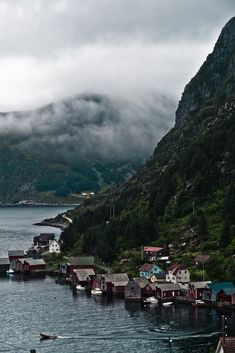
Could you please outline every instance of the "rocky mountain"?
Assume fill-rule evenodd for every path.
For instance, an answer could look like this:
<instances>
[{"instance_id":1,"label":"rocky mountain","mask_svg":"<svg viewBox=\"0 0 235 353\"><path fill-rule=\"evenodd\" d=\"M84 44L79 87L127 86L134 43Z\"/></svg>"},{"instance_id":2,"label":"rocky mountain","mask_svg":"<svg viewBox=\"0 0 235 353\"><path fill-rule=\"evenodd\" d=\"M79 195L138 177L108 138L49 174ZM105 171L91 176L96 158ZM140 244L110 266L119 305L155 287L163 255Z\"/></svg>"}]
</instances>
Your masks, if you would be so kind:
<instances>
[{"instance_id":1,"label":"rocky mountain","mask_svg":"<svg viewBox=\"0 0 235 353\"><path fill-rule=\"evenodd\" d=\"M235 267L230 258L235 252L235 86L235 16L224 27L212 52L207 58L198 72L185 88L177 109L175 126L158 144L153 154L144 166L127 182L100 195L100 197L88 202L71 213L75 223L62 234L62 238L68 248L72 246L77 252L94 253L106 261L111 262L126 250L149 244L166 246L170 245L175 258L184 256L184 263L196 254L205 252L210 253L216 263L216 267L223 275L231 278L231 273L235 273ZM211 278L215 277L215 264L212 260L210 271Z\"/></svg>"},{"instance_id":2,"label":"rocky mountain","mask_svg":"<svg viewBox=\"0 0 235 353\"><path fill-rule=\"evenodd\" d=\"M168 107L173 104L161 96L158 106L154 110L149 103L142 107L136 103L131 103L95 94L83 94L54 103L32 111L5 113L0 113L0 202L16 202L23 199L31 199L37 201L57 202L61 200L70 201L77 201L76 195L83 191L97 191L105 187L128 179L145 160L153 149L155 143L156 135L163 133L159 126L160 119L168 114ZM167 130L167 122L163 129Z\"/></svg>"}]
</instances>

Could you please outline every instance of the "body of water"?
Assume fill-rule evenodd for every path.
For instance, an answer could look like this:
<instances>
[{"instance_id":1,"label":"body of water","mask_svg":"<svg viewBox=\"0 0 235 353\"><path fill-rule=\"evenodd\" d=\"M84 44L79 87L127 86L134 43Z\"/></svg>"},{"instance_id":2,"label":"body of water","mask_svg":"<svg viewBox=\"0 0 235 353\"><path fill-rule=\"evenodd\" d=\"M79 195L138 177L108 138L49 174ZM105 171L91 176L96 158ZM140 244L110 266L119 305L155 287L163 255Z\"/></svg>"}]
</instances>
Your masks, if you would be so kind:
<instances>
[{"instance_id":1,"label":"body of water","mask_svg":"<svg viewBox=\"0 0 235 353\"><path fill-rule=\"evenodd\" d=\"M9 278L0 278L0 311L1 315L0 326L0 352L30 352L30 349L36 349L36 353L77 353L81 352L96 353L161 353L209 353L211 347L216 344L221 328L221 318L222 312L207 308L194 308L189 305L177 305L166 307L157 305L146 308L137 303L127 303L123 300L114 299L112 300L105 297L96 297L74 292L67 286L56 285L53 278L19 278L14 276ZM11 248L23 248L32 242L32 236L42 231L31 225L45 218L51 217L64 210L56 208L28 208L12 208L1 209L0 226L0 247L4 253L8 249L7 245L12 244ZM39 341L39 332L49 332L60 336L57 340ZM235 312L227 312L227 324L230 330L234 335L235 321Z\"/></svg>"}]
</instances>

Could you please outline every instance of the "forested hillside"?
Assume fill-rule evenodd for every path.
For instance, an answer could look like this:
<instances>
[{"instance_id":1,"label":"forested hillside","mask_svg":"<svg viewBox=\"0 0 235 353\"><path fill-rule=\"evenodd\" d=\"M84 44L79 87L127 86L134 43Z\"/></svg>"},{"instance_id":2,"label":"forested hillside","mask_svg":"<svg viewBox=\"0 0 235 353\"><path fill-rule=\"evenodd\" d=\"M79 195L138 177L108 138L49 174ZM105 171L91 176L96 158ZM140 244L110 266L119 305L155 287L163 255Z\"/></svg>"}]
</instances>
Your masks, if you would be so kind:
<instances>
[{"instance_id":1,"label":"forested hillside","mask_svg":"<svg viewBox=\"0 0 235 353\"><path fill-rule=\"evenodd\" d=\"M74 223L61 235L66 247L82 253L95 254L108 262L112 262L126 250L149 244L166 246L171 245L172 255L184 258L185 263L198 253L208 253L212 255L208 270L213 279L220 276L231 278L235 273L235 266L231 259L235 251L235 18L232 18L223 29L213 50L196 75L185 88L177 109L175 126L158 144L153 154L143 168L127 182L100 195L95 200L89 201L72 213Z\"/></svg>"}]
</instances>

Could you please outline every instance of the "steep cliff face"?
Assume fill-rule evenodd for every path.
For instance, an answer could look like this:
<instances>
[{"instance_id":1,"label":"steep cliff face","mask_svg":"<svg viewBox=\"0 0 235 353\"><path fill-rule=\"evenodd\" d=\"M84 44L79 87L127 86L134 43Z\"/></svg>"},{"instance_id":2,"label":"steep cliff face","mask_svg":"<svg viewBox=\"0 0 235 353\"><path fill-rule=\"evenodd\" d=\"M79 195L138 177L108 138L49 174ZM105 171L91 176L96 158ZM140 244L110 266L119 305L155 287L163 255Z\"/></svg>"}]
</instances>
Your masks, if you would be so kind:
<instances>
[{"instance_id":1,"label":"steep cliff face","mask_svg":"<svg viewBox=\"0 0 235 353\"><path fill-rule=\"evenodd\" d=\"M216 251L222 241L225 218L228 214L228 236L227 246L231 246L229 251L233 251L235 220L233 215L235 204L235 186L234 182L235 166L235 18L232 18L224 28L215 46L213 53L209 55L197 74L186 87L184 91L176 113L176 125L158 144L152 156L143 168L126 183L101 195L95 200L74 211L74 224L61 237L68 246L76 244L78 251L97 254L107 261L112 261L122 250L132 248L152 242L163 245L174 242L176 246L181 241L198 249L206 242L212 243L211 247Z\"/></svg>"},{"instance_id":2,"label":"steep cliff face","mask_svg":"<svg viewBox=\"0 0 235 353\"><path fill-rule=\"evenodd\" d=\"M199 112L203 104L204 109L213 105L214 109L234 96L234 89L235 75L234 62L235 58L234 54L235 32L235 17L233 17L226 25L223 29L214 48L213 53L209 54L206 60L196 75L185 88L176 113L176 126L182 125L186 121L192 119L193 116Z\"/></svg>"}]
</instances>

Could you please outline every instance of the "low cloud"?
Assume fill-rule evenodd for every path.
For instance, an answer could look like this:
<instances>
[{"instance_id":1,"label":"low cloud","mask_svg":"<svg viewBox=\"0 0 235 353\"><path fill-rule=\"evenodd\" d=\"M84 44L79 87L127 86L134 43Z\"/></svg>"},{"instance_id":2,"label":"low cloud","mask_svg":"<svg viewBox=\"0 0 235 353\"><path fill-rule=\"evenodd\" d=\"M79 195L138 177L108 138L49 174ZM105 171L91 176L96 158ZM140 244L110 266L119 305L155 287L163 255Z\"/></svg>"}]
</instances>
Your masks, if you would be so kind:
<instances>
[{"instance_id":1,"label":"low cloud","mask_svg":"<svg viewBox=\"0 0 235 353\"><path fill-rule=\"evenodd\" d=\"M48 156L48 149L52 151L55 157L60 157L69 162L78 162L80 158L87 158L93 160L98 158L104 161L144 161L152 151L157 141L171 126L171 121L169 114L175 104L163 96L149 96L147 100L140 100L139 103L117 99L110 99L105 96L86 94L81 96L74 97L37 110L20 113L13 113L0 115L0 132L1 140L6 141L21 150L25 151L33 156L38 153L42 155L44 150Z\"/></svg>"}]
</instances>

